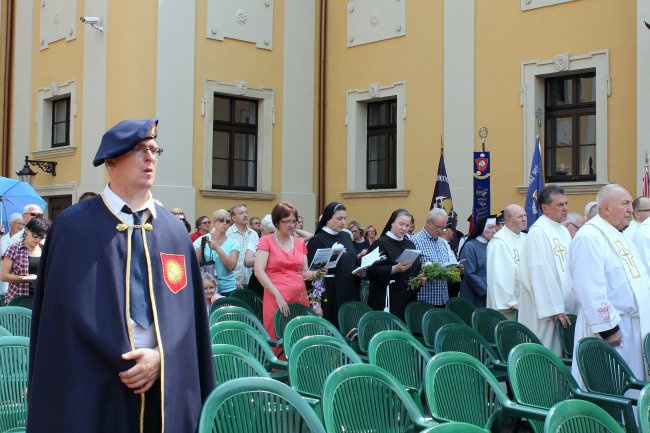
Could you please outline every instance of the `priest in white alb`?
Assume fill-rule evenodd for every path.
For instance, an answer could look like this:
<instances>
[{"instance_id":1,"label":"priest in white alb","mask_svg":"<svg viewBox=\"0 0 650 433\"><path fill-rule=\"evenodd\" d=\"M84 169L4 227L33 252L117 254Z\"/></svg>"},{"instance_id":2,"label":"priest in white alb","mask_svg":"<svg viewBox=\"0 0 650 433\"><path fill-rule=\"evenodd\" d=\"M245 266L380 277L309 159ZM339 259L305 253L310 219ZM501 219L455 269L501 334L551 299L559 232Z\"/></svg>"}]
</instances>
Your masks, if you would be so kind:
<instances>
[{"instance_id":1,"label":"priest in white alb","mask_svg":"<svg viewBox=\"0 0 650 433\"><path fill-rule=\"evenodd\" d=\"M616 348L640 380L648 379L642 353L642 339L650 330L650 279L634 245L622 232L632 219L632 199L628 191L616 184L610 184L600 189L597 197L599 214L585 224L575 237L571 245L569 257L569 267L572 279L572 288L579 303L579 311L575 331L575 348L583 337L600 337ZM576 360L574 357L572 373L581 382Z\"/></svg>"},{"instance_id":2,"label":"priest in white alb","mask_svg":"<svg viewBox=\"0 0 650 433\"><path fill-rule=\"evenodd\" d=\"M504 209L505 226L495 234L487 246L487 307L498 310L510 320L515 320L515 314L519 306L519 283L517 279L517 270L523 245L526 235L521 231L527 228L527 218L525 210L520 205L512 204Z\"/></svg>"},{"instance_id":3,"label":"priest in white alb","mask_svg":"<svg viewBox=\"0 0 650 433\"><path fill-rule=\"evenodd\" d=\"M571 237L567 229L561 223L568 215L568 202L563 188L553 184L548 184L539 191L538 204L543 214L531 227L525 240L518 271L518 277L520 284L520 298L518 320L534 332L545 346L561 356L563 351L555 331L555 324L558 320L564 328L571 324L567 314L575 314L575 301L570 286L570 278L567 267L567 258Z\"/></svg>"}]
</instances>

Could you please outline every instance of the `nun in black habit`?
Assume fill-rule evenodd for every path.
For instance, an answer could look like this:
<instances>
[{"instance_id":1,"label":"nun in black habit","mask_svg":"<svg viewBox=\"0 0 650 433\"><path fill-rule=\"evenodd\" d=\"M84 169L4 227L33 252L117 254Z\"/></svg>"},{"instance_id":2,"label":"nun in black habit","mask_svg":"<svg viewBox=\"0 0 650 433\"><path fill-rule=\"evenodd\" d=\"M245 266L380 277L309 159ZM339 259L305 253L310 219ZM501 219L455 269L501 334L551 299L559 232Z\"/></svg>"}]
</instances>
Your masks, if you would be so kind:
<instances>
[{"instance_id":1,"label":"nun in black habit","mask_svg":"<svg viewBox=\"0 0 650 433\"><path fill-rule=\"evenodd\" d=\"M381 255L385 255L385 259L374 263L367 272L370 283L368 305L375 310L384 310L388 305L390 313L394 314L403 319L406 305L417 298L417 290L409 291L406 285L409 279L418 275L421 267L420 260L415 260L414 264L404 263L397 263L396 259L407 249L417 249L412 241L406 238L411 219L411 215L404 209L397 209L392 214L383 230L380 238L371 246L371 251L378 248ZM387 285L389 289L389 297L385 296Z\"/></svg>"},{"instance_id":2,"label":"nun in black habit","mask_svg":"<svg viewBox=\"0 0 650 433\"><path fill-rule=\"evenodd\" d=\"M350 301L359 301L359 291L360 279L351 273L356 266L356 253L350 234L342 230L346 225L346 209L343 204L336 202L331 202L325 208L317 226L314 236L308 243L308 262L311 264L317 249L330 248L336 243L342 244L346 250L339 260L336 268L328 270L328 274L325 278L325 286L326 290L324 294L326 301L322 303L323 317L338 327L338 309L344 303Z\"/></svg>"}]
</instances>

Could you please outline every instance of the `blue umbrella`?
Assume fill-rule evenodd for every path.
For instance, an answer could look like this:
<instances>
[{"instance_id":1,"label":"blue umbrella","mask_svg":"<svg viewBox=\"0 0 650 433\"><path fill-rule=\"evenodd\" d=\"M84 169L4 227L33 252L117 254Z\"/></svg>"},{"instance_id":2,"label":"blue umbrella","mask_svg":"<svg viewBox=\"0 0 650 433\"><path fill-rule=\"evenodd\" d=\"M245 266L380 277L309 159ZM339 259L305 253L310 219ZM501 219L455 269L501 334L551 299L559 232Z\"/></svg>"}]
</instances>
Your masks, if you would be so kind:
<instances>
[{"instance_id":1,"label":"blue umbrella","mask_svg":"<svg viewBox=\"0 0 650 433\"><path fill-rule=\"evenodd\" d=\"M8 228L8 221L11 214L16 213L22 214L23 210L26 205L33 204L40 206L45 211L46 203L34 189L32 186L25 182L17 181L19 180L4 177L0 177L0 213L1 223Z\"/></svg>"}]
</instances>

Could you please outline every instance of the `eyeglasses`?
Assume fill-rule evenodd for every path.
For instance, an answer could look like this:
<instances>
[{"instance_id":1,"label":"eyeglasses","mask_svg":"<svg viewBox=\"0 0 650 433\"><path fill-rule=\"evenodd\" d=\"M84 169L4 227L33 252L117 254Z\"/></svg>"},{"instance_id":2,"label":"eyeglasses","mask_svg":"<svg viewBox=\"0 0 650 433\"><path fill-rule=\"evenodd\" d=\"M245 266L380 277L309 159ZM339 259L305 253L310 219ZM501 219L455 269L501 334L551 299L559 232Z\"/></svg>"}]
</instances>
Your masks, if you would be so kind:
<instances>
[{"instance_id":1,"label":"eyeglasses","mask_svg":"<svg viewBox=\"0 0 650 433\"><path fill-rule=\"evenodd\" d=\"M31 232L30 233L32 237L33 238L37 240L40 239L44 239L45 235L46 234L35 234Z\"/></svg>"},{"instance_id":2,"label":"eyeglasses","mask_svg":"<svg viewBox=\"0 0 650 433\"><path fill-rule=\"evenodd\" d=\"M203 221L199 224L208 224L211 222L208 220L204 221Z\"/></svg>"},{"instance_id":3,"label":"eyeglasses","mask_svg":"<svg viewBox=\"0 0 650 433\"><path fill-rule=\"evenodd\" d=\"M294 219L286 220L285 218L285 220L281 220L282 223L288 225L294 225L298 222Z\"/></svg>"},{"instance_id":4,"label":"eyeglasses","mask_svg":"<svg viewBox=\"0 0 650 433\"><path fill-rule=\"evenodd\" d=\"M576 230L578 230L582 227L575 225L577 224L571 223L573 222L569 222L567 223L575 227Z\"/></svg>"},{"instance_id":5,"label":"eyeglasses","mask_svg":"<svg viewBox=\"0 0 650 433\"><path fill-rule=\"evenodd\" d=\"M231 220L229 219L219 219L217 220L220 224L221 223L231 224Z\"/></svg>"},{"instance_id":6,"label":"eyeglasses","mask_svg":"<svg viewBox=\"0 0 650 433\"><path fill-rule=\"evenodd\" d=\"M638 209L637 212L650 212L650 209Z\"/></svg>"},{"instance_id":7,"label":"eyeglasses","mask_svg":"<svg viewBox=\"0 0 650 433\"><path fill-rule=\"evenodd\" d=\"M31 215L33 217L42 217L43 215L42 213L38 213L30 212L32 213L26 212L22 214L25 215Z\"/></svg>"},{"instance_id":8,"label":"eyeglasses","mask_svg":"<svg viewBox=\"0 0 650 433\"><path fill-rule=\"evenodd\" d=\"M147 153L147 151L151 153L154 158L158 157L163 153L163 149L158 147L152 146L137 145L133 149L129 150L136 155L140 157L144 157Z\"/></svg>"}]
</instances>

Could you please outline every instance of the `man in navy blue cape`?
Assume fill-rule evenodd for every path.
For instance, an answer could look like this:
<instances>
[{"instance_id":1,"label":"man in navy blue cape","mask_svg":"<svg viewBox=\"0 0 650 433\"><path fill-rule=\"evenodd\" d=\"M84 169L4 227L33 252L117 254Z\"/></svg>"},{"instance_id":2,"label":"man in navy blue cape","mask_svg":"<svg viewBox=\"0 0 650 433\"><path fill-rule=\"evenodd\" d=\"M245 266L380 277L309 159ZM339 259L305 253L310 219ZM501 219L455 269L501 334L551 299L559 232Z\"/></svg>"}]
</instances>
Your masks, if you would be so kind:
<instances>
[{"instance_id":1,"label":"man in navy blue cape","mask_svg":"<svg viewBox=\"0 0 650 433\"><path fill-rule=\"evenodd\" d=\"M39 432L195 432L203 402L215 385L206 311L200 272L194 251L185 229L174 215L154 203L151 193L158 156L162 153L155 142L157 119L122 121L105 134L94 161L95 166L105 163L110 181L102 194L72 206L61 213L51 227L43 254L36 286L32 319L27 432ZM135 229L141 233L143 276L139 293L145 295L148 322L137 317L130 302L137 297L130 288L138 286L132 278L134 249ZM143 211L141 224L134 220L136 211Z\"/></svg>"}]
</instances>

